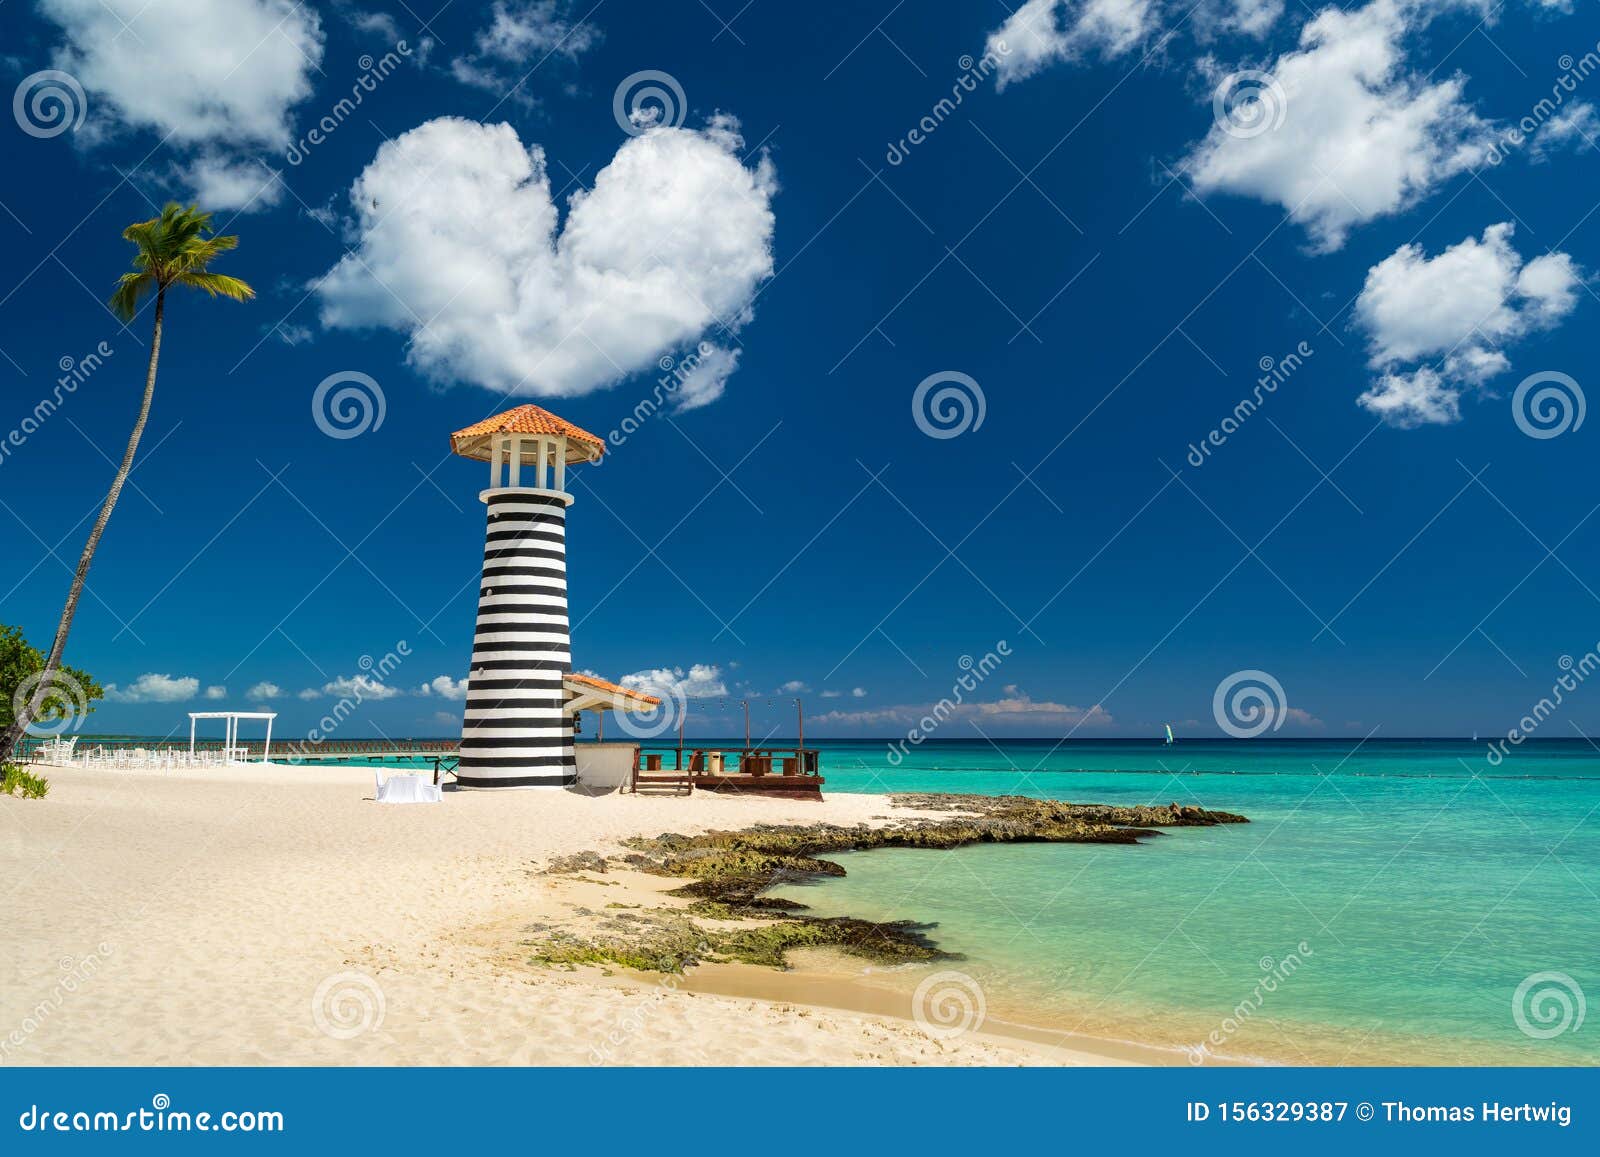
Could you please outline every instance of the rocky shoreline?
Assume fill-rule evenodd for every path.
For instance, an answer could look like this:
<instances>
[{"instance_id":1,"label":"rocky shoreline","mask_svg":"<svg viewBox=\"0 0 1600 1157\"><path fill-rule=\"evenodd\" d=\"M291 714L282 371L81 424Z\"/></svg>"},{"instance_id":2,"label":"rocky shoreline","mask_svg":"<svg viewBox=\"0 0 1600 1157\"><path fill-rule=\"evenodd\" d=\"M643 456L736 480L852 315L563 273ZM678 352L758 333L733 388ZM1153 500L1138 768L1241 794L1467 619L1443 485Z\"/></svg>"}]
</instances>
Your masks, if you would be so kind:
<instances>
[{"instance_id":1,"label":"rocky shoreline","mask_svg":"<svg viewBox=\"0 0 1600 1157\"><path fill-rule=\"evenodd\" d=\"M626 841L627 853L613 858L590 853L556 859L545 871L570 876L626 869L686 881L666 894L690 903L665 909L610 905L581 934L572 930L529 929L544 936L525 942L533 962L548 966L615 965L639 971L677 973L704 961L736 961L783 969L789 949L828 946L884 964L953 959L927 935L933 926L909 921L875 922L848 917L816 917L805 914L805 905L765 895L774 885L846 874L825 854L891 847L941 850L986 843L1133 843L1162 834L1160 828L1246 823L1244 816L1176 804L1160 807L1078 804L1016 796L897 794L890 797L892 806L922 813L886 826L820 824L800 826L761 825L737 831L712 831L690 837L672 833Z\"/></svg>"}]
</instances>

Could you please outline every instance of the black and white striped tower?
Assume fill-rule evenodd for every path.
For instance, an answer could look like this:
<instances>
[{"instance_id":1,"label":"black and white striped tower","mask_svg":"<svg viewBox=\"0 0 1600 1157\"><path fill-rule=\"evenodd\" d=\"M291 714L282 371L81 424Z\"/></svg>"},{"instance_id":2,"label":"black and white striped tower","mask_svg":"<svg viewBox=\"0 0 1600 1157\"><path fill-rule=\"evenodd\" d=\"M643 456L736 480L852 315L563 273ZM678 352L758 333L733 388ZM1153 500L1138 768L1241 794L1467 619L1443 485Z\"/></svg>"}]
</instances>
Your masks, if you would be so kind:
<instances>
[{"instance_id":1,"label":"black and white striped tower","mask_svg":"<svg viewBox=\"0 0 1600 1157\"><path fill-rule=\"evenodd\" d=\"M566 580L565 518L573 497L564 489L567 464L598 461L605 449L602 440L534 405L524 405L451 435L453 453L490 463L490 486L479 495L488 508L485 548L457 779L462 788L515 788L568 787L576 783L573 721L567 710L563 679L572 671Z\"/></svg>"}]
</instances>

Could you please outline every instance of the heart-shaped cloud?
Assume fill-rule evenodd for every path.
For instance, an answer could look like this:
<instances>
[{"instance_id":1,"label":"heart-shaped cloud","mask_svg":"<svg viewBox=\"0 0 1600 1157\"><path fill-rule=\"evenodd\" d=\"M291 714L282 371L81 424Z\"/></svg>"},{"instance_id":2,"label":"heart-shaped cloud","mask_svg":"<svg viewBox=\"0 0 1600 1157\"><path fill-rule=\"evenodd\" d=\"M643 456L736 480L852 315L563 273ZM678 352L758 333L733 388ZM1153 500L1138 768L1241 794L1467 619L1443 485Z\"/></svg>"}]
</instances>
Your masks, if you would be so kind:
<instances>
[{"instance_id":1,"label":"heart-shaped cloud","mask_svg":"<svg viewBox=\"0 0 1600 1157\"><path fill-rule=\"evenodd\" d=\"M383 145L350 189L359 243L320 281L321 319L328 327L389 327L409 334L408 362L439 383L469 382L507 393L572 397L612 384L694 343L712 327L731 333L748 319L755 290L772 272L774 169L766 156L747 168L736 121L719 116L703 129L661 127L628 139L588 189L572 195L564 225L554 202L542 147L524 147L513 127L444 117L430 121ZM679 402L699 405L717 396L738 352L718 349L708 360L720 370L716 381L699 381Z\"/></svg>"}]
</instances>

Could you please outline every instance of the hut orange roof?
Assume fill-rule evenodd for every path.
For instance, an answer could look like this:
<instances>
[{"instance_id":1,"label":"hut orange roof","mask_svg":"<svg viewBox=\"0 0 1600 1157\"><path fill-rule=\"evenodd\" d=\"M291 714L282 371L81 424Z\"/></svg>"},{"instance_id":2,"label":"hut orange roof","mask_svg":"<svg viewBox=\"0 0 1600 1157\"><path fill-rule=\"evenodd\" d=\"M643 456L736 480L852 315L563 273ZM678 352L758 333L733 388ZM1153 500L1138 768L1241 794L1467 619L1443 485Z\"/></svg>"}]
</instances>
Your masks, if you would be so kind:
<instances>
[{"instance_id":1,"label":"hut orange roof","mask_svg":"<svg viewBox=\"0 0 1600 1157\"><path fill-rule=\"evenodd\" d=\"M524 404L454 432L451 436L451 449L457 455L482 461L488 461L492 452L492 439L498 435L552 435L567 438L567 462L597 461L604 452L605 445L602 439L536 405Z\"/></svg>"},{"instance_id":2,"label":"hut orange roof","mask_svg":"<svg viewBox=\"0 0 1600 1157\"><path fill-rule=\"evenodd\" d=\"M597 677L583 674L569 673L563 677L566 684L578 684L608 694L634 700L647 705L659 705L662 701L659 697L633 690Z\"/></svg>"}]
</instances>

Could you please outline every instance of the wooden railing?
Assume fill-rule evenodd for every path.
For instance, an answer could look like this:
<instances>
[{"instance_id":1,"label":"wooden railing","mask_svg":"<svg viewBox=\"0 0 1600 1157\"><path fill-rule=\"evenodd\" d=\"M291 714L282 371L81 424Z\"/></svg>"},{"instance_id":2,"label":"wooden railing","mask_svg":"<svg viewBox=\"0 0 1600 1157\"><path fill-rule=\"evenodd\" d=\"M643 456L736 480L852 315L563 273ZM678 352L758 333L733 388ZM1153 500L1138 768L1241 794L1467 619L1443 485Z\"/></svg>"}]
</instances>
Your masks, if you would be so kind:
<instances>
[{"instance_id":1,"label":"wooden railing","mask_svg":"<svg viewBox=\"0 0 1600 1157\"><path fill-rule=\"evenodd\" d=\"M817 749L799 747L691 748L679 746L664 753L644 752L644 772L660 771L667 755L672 755L674 762L673 769L699 775L715 775L719 756L723 775L782 775L815 777L820 775L820 757Z\"/></svg>"}]
</instances>

